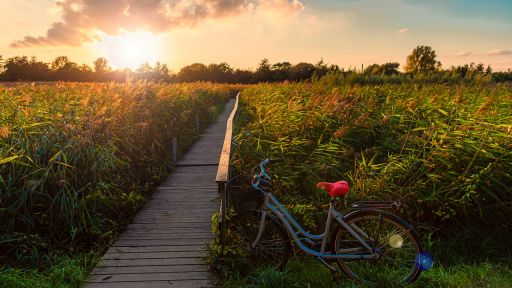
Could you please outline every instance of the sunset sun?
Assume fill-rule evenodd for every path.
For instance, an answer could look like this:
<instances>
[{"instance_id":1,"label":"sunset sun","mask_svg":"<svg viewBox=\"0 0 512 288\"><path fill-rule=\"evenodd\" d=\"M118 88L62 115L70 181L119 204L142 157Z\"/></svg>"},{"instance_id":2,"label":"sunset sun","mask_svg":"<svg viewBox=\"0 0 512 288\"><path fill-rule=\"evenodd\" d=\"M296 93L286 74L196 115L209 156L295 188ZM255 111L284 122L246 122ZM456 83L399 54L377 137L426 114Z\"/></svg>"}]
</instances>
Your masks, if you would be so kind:
<instances>
[{"instance_id":1,"label":"sunset sun","mask_svg":"<svg viewBox=\"0 0 512 288\"><path fill-rule=\"evenodd\" d=\"M158 36L145 32L138 31L134 33L128 33L121 35L113 36L107 35L103 36L101 41L96 44L100 54L104 54L113 68L126 68L135 69L145 62L154 63L160 59L159 47L160 41Z\"/></svg>"}]
</instances>

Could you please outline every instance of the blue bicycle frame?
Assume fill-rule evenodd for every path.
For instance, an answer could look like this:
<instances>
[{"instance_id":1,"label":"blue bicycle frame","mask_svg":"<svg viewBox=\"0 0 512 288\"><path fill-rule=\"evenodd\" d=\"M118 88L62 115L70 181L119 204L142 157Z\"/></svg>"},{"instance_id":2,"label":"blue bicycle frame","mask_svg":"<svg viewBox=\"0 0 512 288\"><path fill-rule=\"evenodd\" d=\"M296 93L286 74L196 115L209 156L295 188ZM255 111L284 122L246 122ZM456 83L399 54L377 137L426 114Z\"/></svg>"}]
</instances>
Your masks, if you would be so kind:
<instances>
[{"instance_id":1,"label":"blue bicycle frame","mask_svg":"<svg viewBox=\"0 0 512 288\"><path fill-rule=\"evenodd\" d=\"M334 207L334 200L331 200L323 234L317 235L311 234L303 229L301 226L269 191L261 188L261 184L266 184L271 186L269 182L270 178L265 172L264 165L271 162L267 159L260 164L261 171L260 175L256 175L251 186L265 195L263 207L267 209L262 209L261 220L258 233L256 238L252 245L254 249L261 237L265 228L265 220L269 211L278 217L299 248L309 254L321 259L360 259L377 258L379 257L368 244L366 240L371 240L370 237L355 224L349 225L344 221L344 215L340 212L336 211ZM351 234L359 241L362 247L347 248L341 249L334 254L325 252L333 217ZM302 238L310 243L318 243L317 241L321 240L321 247L319 251L310 248L305 245L299 235L306 237Z\"/></svg>"}]
</instances>

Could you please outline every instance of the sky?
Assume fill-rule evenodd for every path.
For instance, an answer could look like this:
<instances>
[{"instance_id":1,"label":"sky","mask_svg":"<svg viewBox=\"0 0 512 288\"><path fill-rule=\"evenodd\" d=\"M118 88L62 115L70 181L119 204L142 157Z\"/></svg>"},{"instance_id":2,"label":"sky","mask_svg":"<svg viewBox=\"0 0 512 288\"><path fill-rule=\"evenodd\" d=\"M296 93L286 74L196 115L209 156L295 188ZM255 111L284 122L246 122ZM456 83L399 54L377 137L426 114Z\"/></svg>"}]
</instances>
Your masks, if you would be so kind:
<instances>
[{"instance_id":1,"label":"sky","mask_svg":"<svg viewBox=\"0 0 512 288\"><path fill-rule=\"evenodd\" d=\"M346 68L366 66L374 63L397 62L403 65L408 54L418 45L429 45L435 50L444 68L474 62L492 66L495 71L512 69L512 0L432 0L428 1L412 0L138 0L0 0L0 54L4 58L21 55L34 56L48 62L58 56L65 55L75 62L91 65L96 58L105 57L114 68L137 67L140 63L162 61L175 71L186 65L198 62L207 64L225 62L236 68L255 69L264 57L272 63L286 61L293 63L304 62L316 63L320 60Z\"/></svg>"}]
</instances>

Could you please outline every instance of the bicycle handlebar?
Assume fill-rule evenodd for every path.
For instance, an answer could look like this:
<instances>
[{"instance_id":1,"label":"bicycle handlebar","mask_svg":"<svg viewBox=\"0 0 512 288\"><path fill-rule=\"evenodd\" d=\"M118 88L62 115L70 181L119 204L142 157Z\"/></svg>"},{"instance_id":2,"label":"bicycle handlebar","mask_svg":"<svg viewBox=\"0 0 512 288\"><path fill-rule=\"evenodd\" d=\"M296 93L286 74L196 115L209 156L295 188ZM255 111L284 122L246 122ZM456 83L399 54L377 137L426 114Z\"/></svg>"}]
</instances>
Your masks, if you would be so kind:
<instances>
[{"instance_id":1,"label":"bicycle handlebar","mask_svg":"<svg viewBox=\"0 0 512 288\"><path fill-rule=\"evenodd\" d=\"M260 170L261 168L261 172L259 175L255 175L254 177L251 185L255 188L261 190L259 187L261 181L268 184L268 185L272 186L269 181L271 178L265 171L265 165L275 163L281 162L285 159L280 158L276 158L274 159L266 159L259 164Z\"/></svg>"},{"instance_id":2,"label":"bicycle handlebar","mask_svg":"<svg viewBox=\"0 0 512 288\"><path fill-rule=\"evenodd\" d=\"M285 159L279 158L275 158L273 159L267 159L261 162L259 166L260 166L261 171L262 175L263 175L269 178L270 180L270 177L266 174L264 166L268 164L276 163L281 162Z\"/></svg>"}]
</instances>

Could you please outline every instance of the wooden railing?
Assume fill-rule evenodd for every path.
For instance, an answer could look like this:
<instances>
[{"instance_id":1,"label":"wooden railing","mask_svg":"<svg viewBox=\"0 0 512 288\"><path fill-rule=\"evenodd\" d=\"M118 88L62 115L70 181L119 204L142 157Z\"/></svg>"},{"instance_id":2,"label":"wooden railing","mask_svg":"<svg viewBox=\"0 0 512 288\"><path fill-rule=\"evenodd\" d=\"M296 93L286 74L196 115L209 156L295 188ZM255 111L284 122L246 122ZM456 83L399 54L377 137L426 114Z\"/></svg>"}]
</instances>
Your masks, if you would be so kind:
<instances>
[{"instance_id":1,"label":"wooden railing","mask_svg":"<svg viewBox=\"0 0 512 288\"><path fill-rule=\"evenodd\" d=\"M220 202L219 216L220 234L221 243L224 244L225 240L226 228L226 214L227 202L228 186L228 182L230 178L230 163L233 150L233 123L237 112L240 93L237 93L235 103L232 111L227 121L226 131L224 141L217 172L216 179L220 196L221 201Z\"/></svg>"}]
</instances>

